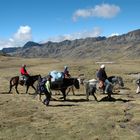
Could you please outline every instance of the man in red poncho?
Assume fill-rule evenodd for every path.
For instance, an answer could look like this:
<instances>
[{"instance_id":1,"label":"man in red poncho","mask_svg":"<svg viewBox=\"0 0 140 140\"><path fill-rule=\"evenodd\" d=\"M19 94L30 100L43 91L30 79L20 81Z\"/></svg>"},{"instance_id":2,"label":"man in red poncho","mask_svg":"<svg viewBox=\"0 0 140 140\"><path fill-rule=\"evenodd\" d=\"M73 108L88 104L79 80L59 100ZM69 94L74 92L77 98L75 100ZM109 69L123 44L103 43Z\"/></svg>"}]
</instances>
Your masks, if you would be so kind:
<instances>
[{"instance_id":1,"label":"man in red poncho","mask_svg":"<svg viewBox=\"0 0 140 140\"><path fill-rule=\"evenodd\" d=\"M24 81L25 81L25 86L27 83L27 81L29 77L29 74L26 69L26 65L24 64L23 64L20 70L21 76L22 76Z\"/></svg>"}]
</instances>

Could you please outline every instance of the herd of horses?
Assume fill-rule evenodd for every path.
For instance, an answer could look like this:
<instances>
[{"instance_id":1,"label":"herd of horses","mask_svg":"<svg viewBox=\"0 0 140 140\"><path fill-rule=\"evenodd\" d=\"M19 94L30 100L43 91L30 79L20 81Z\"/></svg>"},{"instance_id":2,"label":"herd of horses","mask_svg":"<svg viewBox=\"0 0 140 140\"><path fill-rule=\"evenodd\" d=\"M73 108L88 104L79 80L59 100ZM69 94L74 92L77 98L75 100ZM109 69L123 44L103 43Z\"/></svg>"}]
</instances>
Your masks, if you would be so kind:
<instances>
[{"instance_id":1,"label":"herd of horses","mask_svg":"<svg viewBox=\"0 0 140 140\"><path fill-rule=\"evenodd\" d=\"M96 91L99 90L100 90L98 84L99 83L98 80L94 79L90 80L83 79L81 82L81 79L77 78L64 78L62 82L52 82L51 85L51 89L54 90L61 91L62 95L63 95L63 99L66 100L66 94L67 96L66 90L70 87L76 87L74 88L79 89L81 84L83 84L85 88L86 96L87 100L89 99L89 95L93 95L96 101L98 101L96 96L95 95ZM39 95L41 101L41 98L42 92L38 91L38 87L37 89L38 83L37 86L34 86L35 82L40 83L38 82L42 79L41 75L35 75L33 76L29 76L28 80L27 81L25 87L26 85L26 93L28 93L29 86L30 87L32 87L35 91L35 95ZM113 92L113 88L117 85L122 88L123 86L124 88L124 83L122 77L116 76L107 77L109 78L107 79L112 83L109 88L109 90L107 94L110 99L111 97L111 96ZM20 76L15 76L10 79L10 87L9 92L10 94L12 89L14 86L16 91L19 95L18 86L21 85L23 86L23 82L20 80ZM112 78L116 80L114 80L112 82Z\"/></svg>"}]
</instances>

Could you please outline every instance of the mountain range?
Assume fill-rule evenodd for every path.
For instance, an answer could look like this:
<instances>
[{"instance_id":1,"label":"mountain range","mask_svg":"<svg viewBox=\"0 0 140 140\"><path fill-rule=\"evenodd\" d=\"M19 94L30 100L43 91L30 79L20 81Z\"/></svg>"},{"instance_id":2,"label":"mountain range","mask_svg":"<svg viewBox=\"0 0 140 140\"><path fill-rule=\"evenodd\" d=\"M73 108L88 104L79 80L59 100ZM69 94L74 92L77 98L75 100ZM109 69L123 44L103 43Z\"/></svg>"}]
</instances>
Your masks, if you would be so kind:
<instances>
[{"instance_id":1,"label":"mountain range","mask_svg":"<svg viewBox=\"0 0 140 140\"><path fill-rule=\"evenodd\" d=\"M30 41L26 43L23 47L3 48L2 51L5 54L10 54L11 56L28 57L30 58L34 57L57 58L81 58L106 59L119 59L124 58L135 59L139 59L140 57L140 29L138 29L118 36L106 37L98 37L81 39L71 40L67 40L60 42L49 42L51 41L44 43L37 43Z\"/></svg>"}]
</instances>

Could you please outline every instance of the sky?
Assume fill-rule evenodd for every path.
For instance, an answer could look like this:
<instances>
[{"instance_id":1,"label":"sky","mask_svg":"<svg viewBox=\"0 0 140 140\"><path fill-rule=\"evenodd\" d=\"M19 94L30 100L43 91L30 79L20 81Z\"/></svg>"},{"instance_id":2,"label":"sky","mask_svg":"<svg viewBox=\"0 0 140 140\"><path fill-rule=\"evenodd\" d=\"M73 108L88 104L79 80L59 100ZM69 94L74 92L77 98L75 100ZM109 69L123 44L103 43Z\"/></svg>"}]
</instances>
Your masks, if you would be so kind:
<instances>
[{"instance_id":1,"label":"sky","mask_svg":"<svg viewBox=\"0 0 140 140\"><path fill-rule=\"evenodd\" d=\"M140 0L0 0L0 49L10 47L22 47L25 43L29 41L33 41L39 43L43 43L48 41L59 42L65 40L72 40L81 38L92 37L105 36L107 37L115 35L121 35L140 28Z\"/></svg>"}]
</instances>

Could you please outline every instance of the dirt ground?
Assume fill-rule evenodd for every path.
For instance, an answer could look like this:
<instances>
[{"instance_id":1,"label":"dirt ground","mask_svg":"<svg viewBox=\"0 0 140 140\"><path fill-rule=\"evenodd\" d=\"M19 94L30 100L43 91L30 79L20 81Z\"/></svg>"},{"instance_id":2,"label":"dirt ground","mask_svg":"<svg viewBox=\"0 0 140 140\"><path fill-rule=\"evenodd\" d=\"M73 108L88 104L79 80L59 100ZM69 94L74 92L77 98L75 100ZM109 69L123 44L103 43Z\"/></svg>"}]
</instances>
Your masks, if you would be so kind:
<instances>
[{"instance_id":1,"label":"dirt ground","mask_svg":"<svg viewBox=\"0 0 140 140\"><path fill-rule=\"evenodd\" d=\"M27 62L28 68L32 74L36 74L40 73L44 75L55 68L59 70L63 69L65 63L61 61L56 60L32 59L23 59L9 58L0 58L0 74L1 72L0 81L0 140L68 140L134 140L140 140L140 94L135 93L136 86L134 82L136 80L127 74L135 72L139 72L140 66L136 66L130 61L126 61L125 64L127 67L122 67L124 63L117 63L112 66L107 64L107 67L108 74L112 75L112 73L123 76L125 85L125 89L120 89L120 92L116 91L112 96L112 101L108 101L106 98L106 95L99 92L95 93L99 101L97 103L91 95L88 102L86 99L84 87L81 86L80 90L75 90L76 96L71 93L67 96L67 102L59 98L63 95L55 95L53 91L53 96L54 100L50 102L50 106L46 107L43 103L39 101L38 96L34 97L34 92L31 88L29 91L30 94L25 94L25 87L19 87L20 94L16 94L15 89L12 90L12 94L8 94L9 86L9 81L10 77L14 76L19 74L19 69L22 63ZM98 65L91 66L91 61L87 61L75 63L74 62L69 62L71 73L75 75L80 72L81 73L85 73L89 79L93 75L98 67ZM135 64L139 64L139 61L135 61ZM42 95L42 100L44 97Z\"/></svg>"}]
</instances>

